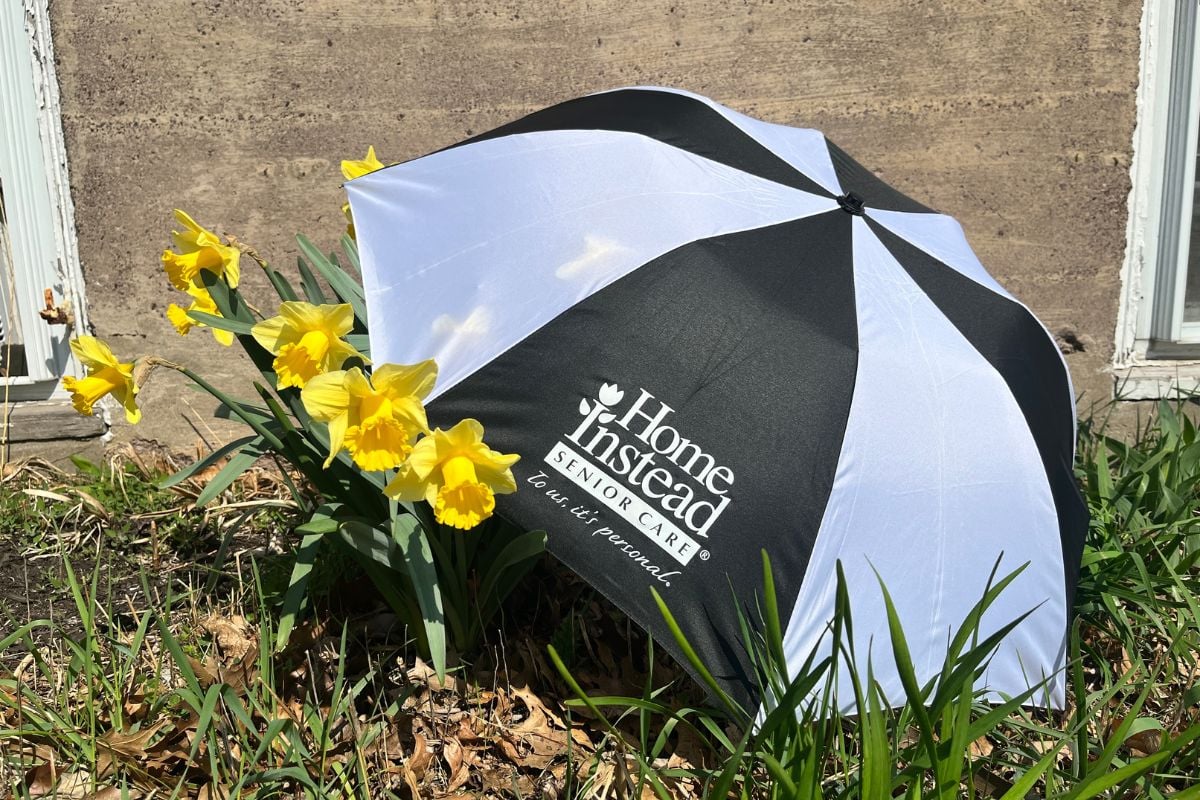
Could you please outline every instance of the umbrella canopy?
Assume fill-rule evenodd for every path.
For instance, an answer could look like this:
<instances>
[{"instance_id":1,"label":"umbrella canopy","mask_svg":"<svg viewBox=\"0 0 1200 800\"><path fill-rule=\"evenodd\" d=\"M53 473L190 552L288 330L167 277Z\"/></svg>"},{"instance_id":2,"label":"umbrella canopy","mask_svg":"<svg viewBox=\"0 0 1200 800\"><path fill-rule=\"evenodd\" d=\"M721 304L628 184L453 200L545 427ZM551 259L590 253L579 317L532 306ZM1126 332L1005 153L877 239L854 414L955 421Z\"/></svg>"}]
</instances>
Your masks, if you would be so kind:
<instances>
[{"instance_id":1,"label":"umbrella canopy","mask_svg":"<svg viewBox=\"0 0 1200 800\"><path fill-rule=\"evenodd\" d=\"M738 602L752 609L761 580L760 550L771 555L785 628L785 647L791 669L826 642L839 559L847 576L858 656L872 652L874 673L889 698L902 703L877 573L893 594L920 680L937 674L951 633L982 594L998 557L1001 574L1029 565L983 618L983 635L1036 608L1002 644L979 685L1013 695L1051 675L1047 702L1061 706L1066 633L1087 516L1073 479L1074 403L1068 373L1055 342L1033 315L984 271L957 223L888 187L817 132L756 121L695 94L638 87L593 95L556 105L431 155L371 173L347 184L360 249L374 362L410 363L434 357L442 370L430 409L431 425L478 418L493 448L519 454L516 494L497 498L497 512L522 526L548 530L550 550L669 647L673 644L648 588L657 587L698 652L738 697L752 701L737 622Z\"/></svg>"}]
</instances>

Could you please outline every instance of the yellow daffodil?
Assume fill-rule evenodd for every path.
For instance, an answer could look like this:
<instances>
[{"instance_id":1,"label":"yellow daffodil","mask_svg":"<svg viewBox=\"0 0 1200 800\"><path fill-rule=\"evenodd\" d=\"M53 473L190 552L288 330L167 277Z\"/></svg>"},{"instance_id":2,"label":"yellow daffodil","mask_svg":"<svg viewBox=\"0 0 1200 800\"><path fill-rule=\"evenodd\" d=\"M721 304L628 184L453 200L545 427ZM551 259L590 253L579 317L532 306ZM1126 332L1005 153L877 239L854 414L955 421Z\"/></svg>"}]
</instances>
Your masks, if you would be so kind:
<instances>
[{"instance_id":1,"label":"yellow daffodil","mask_svg":"<svg viewBox=\"0 0 1200 800\"><path fill-rule=\"evenodd\" d=\"M239 263L240 251L235 247L221 243L215 234L202 227L183 211L176 209L174 213L179 223L184 226L184 231L173 231L172 236L178 253L166 249L162 255L162 260L169 279L176 288L186 291L189 285L203 286L199 271L205 270L224 277L231 287L237 287L240 276Z\"/></svg>"},{"instance_id":2,"label":"yellow daffodil","mask_svg":"<svg viewBox=\"0 0 1200 800\"><path fill-rule=\"evenodd\" d=\"M366 158L359 160L342 160L341 165L342 174L346 180L351 180L384 167L385 165L377 159L373 146L369 146ZM347 221L347 233L353 238L355 234L354 226L349 203L344 203L342 209Z\"/></svg>"},{"instance_id":3,"label":"yellow daffodil","mask_svg":"<svg viewBox=\"0 0 1200 800\"><path fill-rule=\"evenodd\" d=\"M369 146L366 157L360 160L343 160L341 163L342 174L346 180L351 180L379 169L385 166L376 156L373 146Z\"/></svg>"},{"instance_id":4,"label":"yellow daffodil","mask_svg":"<svg viewBox=\"0 0 1200 800\"><path fill-rule=\"evenodd\" d=\"M83 336L72 340L69 345L76 357L87 370L87 376L80 378L68 376L63 379L63 387L71 393L74 408L81 414L92 415L94 404L106 395L112 394L124 407L127 420L135 425L141 418L141 412L136 403L137 386L133 378L134 363L120 363L109 347L97 338L89 336Z\"/></svg>"},{"instance_id":5,"label":"yellow daffodil","mask_svg":"<svg viewBox=\"0 0 1200 800\"><path fill-rule=\"evenodd\" d=\"M281 304L278 315L262 321L253 326L252 334L259 344L276 356L272 366L277 376L277 388L294 387L301 388L316 375L340 368L348 358L357 357L365 359L357 350L342 339L353 328L353 312L350 304L328 305L316 305L301 301L286 301Z\"/></svg>"},{"instance_id":6,"label":"yellow daffodil","mask_svg":"<svg viewBox=\"0 0 1200 800\"><path fill-rule=\"evenodd\" d=\"M384 490L390 497L407 501L426 500L432 507L438 523L465 530L472 528L492 515L495 507L495 494L507 494L517 490L511 468L520 457L492 451L482 440L484 429L478 421L466 418L448 431L436 430L416 444L405 465Z\"/></svg>"},{"instance_id":7,"label":"yellow daffodil","mask_svg":"<svg viewBox=\"0 0 1200 800\"><path fill-rule=\"evenodd\" d=\"M428 423L422 401L432 389L436 380L437 366L431 359L411 366L385 364L375 369L369 379L359 368L324 373L314 377L304 385L301 396L304 407L313 418L328 425L331 452L325 463L326 468L343 448L349 452L356 464L364 470L376 471L394 468L402 464L408 456L418 436L428 431Z\"/></svg>"},{"instance_id":8,"label":"yellow daffodil","mask_svg":"<svg viewBox=\"0 0 1200 800\"><path fill-rule=\"evenodd\" d=\"M197 311L216 316L221 316L209 292L203 288L192 285L185 290L193 298L193 302L186 309L174 303L170 304L166 312L167 318L176 329L180 335L187 335L192 327L209 327L204 323L196 321L187 315L189 311ZM222 345L228 346L232 344L234 337L231 332L214 328L212 332L215 339Z\"/></svg>"}]
</instances>

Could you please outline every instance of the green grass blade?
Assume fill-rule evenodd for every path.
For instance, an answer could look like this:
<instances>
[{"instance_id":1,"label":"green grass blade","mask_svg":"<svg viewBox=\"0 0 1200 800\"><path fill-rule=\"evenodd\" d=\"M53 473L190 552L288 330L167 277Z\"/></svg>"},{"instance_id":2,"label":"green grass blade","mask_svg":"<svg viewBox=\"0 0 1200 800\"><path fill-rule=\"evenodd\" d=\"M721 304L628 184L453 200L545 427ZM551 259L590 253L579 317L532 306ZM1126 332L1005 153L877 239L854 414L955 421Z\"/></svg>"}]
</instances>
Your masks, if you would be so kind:
<instances>
[{"instance_id":1,"label":"green grass blade","mask_svg":"<svg viewBox=\"0 0 1200 800\"><path fill-rule=\"evenodd\" d=\"M196 507L202 507L218 496L246 471L255 464L261 455L260 452L243 450L233 455L229 460L207 484L195 501Z\"/></svg>"},{"instance_id":2,"label":"green grass blade","mask_svg":"<svg viewBox=\"0 0 1200 800\"><path fill-rule=\"evenodd\" d=\"M250 435L233 440L218 448L199 460L165 478L158 482L157 487L165 489L173 487L215 464L226 456L237 451L246 446L261 443L261 438L255 435Z\"/></svg>"}]
</instances>

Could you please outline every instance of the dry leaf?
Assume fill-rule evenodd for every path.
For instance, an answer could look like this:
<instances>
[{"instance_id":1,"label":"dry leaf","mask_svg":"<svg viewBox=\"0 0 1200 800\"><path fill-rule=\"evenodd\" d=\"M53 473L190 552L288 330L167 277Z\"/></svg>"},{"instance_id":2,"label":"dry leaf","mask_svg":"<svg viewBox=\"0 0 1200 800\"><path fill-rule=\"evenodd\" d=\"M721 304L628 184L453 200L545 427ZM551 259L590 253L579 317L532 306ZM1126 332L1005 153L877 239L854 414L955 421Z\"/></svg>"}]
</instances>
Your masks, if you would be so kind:
<instances>
[{"instance_id":1,"label":"dry leaf","mask_svg":"<svg viewBox=\"0 0 1200 800\"><path fill-rule=\"evenodd\" d=\"M242 661L251 648L256 647L256 641L251 636L251 628L244 618L239 615L224 617L214 614L201 621L201 628L214 637L226 663Z\"/></svg>"},{"instance_id":2,"label":"dry leaf","mask_svg":"<svg viewBox=\"0 0 1200 800\"><path fill-rule=\"evenodd\" d=\"M992 744L986 736L982 736L970 743L969 750L971 758L985 758L991 754L994 748Z\"/></svg>"},{"instance_id":3,"label":"dry leaf","mask_svg":"<svg viewBox=\"0 0 1200 800\"><path fill-rule=\"evenodd\" d=\"M1144 757L1158 752L1162 744L1162 731L1155 729L1148 729L1130 736L1126 739L1125 744L1134 755Z\"/></svg>"},{"instance_id":4,"label":"dry leaf","mask_svg":"<svg viewBox=\"0 0 1200 800\"><path fill-rule=\"evenodd\" d=\"M469 768L475 761L473 754L463 748L462 744L455 738L451 737L443 741L442 755L447 765L450 776L445 790L447 794L455 792L469 780L470 776Z\"/></svg>"},{"instance_id":5,"label":"dry leaf","mask_svg":"<svg viewBox=\"0 0 1200 800\"><path fill-rule=\"evenodd\" d=\"M413 752L405 764L406 768L418 778L422 777L426 771L433 758L433 754L429 750L425 736L420 732L414 732L414 743Z\"/></svg>"},{"instance_id":6,"label":"dry leaf","mask_svg":"<svg viewBox=\"0 0 1200 800\"><path fill-rule=\"evenodd\" d=\"M102 735L98 741L101 746L118 755L130 758L139 758L146 755L146 746L154 735L166 725L166 719L135 733L123 733L115 730L111 730Z\"/></svg>"}]
</instances>

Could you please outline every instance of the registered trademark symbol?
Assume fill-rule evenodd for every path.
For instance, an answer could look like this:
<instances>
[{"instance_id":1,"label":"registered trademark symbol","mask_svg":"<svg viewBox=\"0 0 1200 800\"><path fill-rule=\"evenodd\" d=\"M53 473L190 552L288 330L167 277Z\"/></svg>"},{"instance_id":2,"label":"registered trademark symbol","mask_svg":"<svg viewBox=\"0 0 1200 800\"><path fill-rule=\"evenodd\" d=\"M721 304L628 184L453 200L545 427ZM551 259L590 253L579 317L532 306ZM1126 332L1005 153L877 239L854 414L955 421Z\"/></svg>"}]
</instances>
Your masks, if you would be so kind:
<instances>
[{"instance_id":1,"label":"registered trademark symbol","mask_svg":"<svg viewBox=\"0 0 1200 800\"><path fill-rule=\"evenodd\" d=\"M709 560L710 556L710 552L707 550L701 550L698 554L700 559L703 561Z\"/></svg>"}]
</instances>

